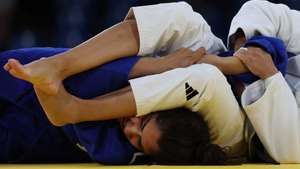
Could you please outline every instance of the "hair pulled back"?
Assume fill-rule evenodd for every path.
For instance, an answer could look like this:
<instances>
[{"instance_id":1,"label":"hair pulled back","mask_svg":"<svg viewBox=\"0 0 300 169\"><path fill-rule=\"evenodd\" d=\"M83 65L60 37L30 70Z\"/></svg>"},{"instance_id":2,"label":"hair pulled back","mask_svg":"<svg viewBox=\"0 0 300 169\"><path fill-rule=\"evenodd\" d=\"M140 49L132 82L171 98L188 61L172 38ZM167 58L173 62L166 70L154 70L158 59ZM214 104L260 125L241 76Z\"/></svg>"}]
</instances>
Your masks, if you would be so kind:
<instances>
[{"instance_id":1,"label":"hair pulled back","mask_svg":"<svg viewBox=\"0 0 300 169\"><path fill-rule=\"evenodd\" d=\"M218 145L211 143L207 124L204 120L202 116L196 113L184 108L179 108L175 109L169 110L164 111L156 112L156 122L161 133L158 143L159 151L154 153L152 156L156 163L160 164L173 165L197 165L201 164L210 165L223 164L226 160L226 155Z\"/></svg>"}]
</instances>

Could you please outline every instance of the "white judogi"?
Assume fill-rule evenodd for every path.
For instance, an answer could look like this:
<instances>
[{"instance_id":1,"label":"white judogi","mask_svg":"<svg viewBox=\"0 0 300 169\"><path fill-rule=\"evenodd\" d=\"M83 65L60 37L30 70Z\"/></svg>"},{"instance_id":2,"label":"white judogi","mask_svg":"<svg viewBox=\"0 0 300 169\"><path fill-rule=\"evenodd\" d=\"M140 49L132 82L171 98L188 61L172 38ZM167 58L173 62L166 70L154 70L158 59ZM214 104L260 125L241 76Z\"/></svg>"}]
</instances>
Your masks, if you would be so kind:
<instances>
[{"instance_id":1,"label":"white judogi","mask_svg":"<svg viewBox=\"0 0 300 169\"><path fill-rule=\"evenodd\" d=\"M300 112L296 102L300 103L299 91L300 87L300 29L300 11L292 10L286 6L281 4L275 4L262 0L253 0L244 4L239 12L233 19L230 30L229 36L233 35L239 27L243 30L247 39L258 33L267 36L277 37L283 40L287 47L288 51L298 55L289 59L288 68L288 73L285 78L279 73L263 81L260 80L247 87L242 96L242 104L256 132L269 154L277 161L281 163L300 163Z\"/></svg>"},{"instance_id":2,"label":"white judogi","mask_svg":"<svg viewBox=\"0 0 300 169\"><path fill-rule=\"evenodd\" d=\"M169 3L137 7L131 8L125 19L135 18L137 23L140 40L140 47L138 55L144 56L147 55L157 55L161 56L175 51L180 48L189 48L195 51L196 50L201 47L205 47L208 52L214 54L225 51L226 49L221 39L217 38L211 31L210 27L199 13L194 12L191 6L184 2L179 2L177 3Z\"/></svg>"},{"instance_id":3,"label":"white judogi","mask_svg":"<svg viewBox=\"0 0 300 169\"><path fill-rule=\"evenodd\" d=\"M213 66L205 64L191 66L187 68L181 68L169 71L161 74L144 77L132 80L130 82L134 95L136 103L138 116L144 115L155 111L169 109L183 106L200 113L208 123L211 137L213 142L223 147L228 147L228 156L238 156L244 153L243 129L244 117L227 81L220 71ZM140 40L140 48L139 55L165 55L178 49L184 47L194 50L204 46L210 53L216 53L224 51L225 47L220 39L215 36L211 31L209 26L200 14L194 12L190 6L184 2L174 3L162 4L132 8L126 18L135 18L137 23ZM190 94L193 92L197 94L193 98Z\"/></svg>"}]
</instances>

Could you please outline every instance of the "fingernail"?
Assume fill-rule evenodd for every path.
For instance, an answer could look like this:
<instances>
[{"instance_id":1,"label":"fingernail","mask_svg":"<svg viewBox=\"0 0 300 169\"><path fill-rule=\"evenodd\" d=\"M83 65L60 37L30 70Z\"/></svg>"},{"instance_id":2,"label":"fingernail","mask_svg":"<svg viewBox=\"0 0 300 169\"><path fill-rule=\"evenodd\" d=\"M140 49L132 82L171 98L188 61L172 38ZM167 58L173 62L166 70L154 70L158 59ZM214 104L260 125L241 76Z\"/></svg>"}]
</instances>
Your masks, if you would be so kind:
<instances>
[{"instance_id":1,"label":"fingernail","mask_svg":"<svg viewBox=\"0 0 300 169\"><path fill-rule=\"evenodd\" d=\"M239 51L243 54L247 52L248 50L248 48L242 47L237 51Z\"/></svg>"}]
</instances>

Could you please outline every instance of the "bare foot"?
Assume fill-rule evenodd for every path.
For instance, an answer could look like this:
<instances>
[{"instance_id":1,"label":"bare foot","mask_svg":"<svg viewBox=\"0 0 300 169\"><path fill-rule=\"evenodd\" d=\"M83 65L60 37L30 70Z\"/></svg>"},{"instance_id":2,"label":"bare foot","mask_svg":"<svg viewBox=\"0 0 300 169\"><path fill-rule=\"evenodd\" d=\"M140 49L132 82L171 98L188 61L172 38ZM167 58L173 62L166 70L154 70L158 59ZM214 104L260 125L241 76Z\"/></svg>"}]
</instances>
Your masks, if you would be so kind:
<instances>
[{"instance_id":1,"label":"bare foot","mask_svg":"<svg viewBox=\"0 0 300 169\"><path fill-rule=\"evenodd\" d=\"M20 79L27 81L31 83L42 91L48 94L53 95L57 93L58 91L59 85L63 79L63 77L61 77L60 70L57 64L55 64L48 59L40 59L25 65L22 65L18 60L14 59L9 59L7 63L4 65L4 69L10 73L13 76Z\"/></svg>"}]
</instances>

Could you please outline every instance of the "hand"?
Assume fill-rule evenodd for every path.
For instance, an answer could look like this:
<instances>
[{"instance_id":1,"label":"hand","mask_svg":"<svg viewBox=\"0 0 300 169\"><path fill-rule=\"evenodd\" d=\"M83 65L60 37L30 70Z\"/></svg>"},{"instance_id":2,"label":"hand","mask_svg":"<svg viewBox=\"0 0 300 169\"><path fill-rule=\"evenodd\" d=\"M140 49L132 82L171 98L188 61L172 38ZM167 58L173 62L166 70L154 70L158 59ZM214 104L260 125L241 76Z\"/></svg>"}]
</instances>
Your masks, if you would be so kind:
<instances>
[{"instance_id":1,"label":"hand","mask_svg":"<svg viewBox=\"0 0 300 169\"><path fill-rule=\"evenodd\" d=\"M277 73L278 71L274 64L271 55L266 52L260 48L256 47L250 47L246 48L241 48L233 55L235 56L241 60L248 68L251 72L262 79L265 79Z\"/></svg>"},{"instance_id":2,"label":"hand","mask_svg":"<svg viewBox=\"0 0 300 169\"><path fill-rule=\"evenodd\" d=\"M161 58L164 59L164 64L168 66L170 70L171 69L172 69L180 67L187 67L191 65L195 64L203 58L206 53L206 52L205 48L200 48L195 51L193 51L187 48L183 48L179 49L173 53L170 54L164 57Z\"/></svg>"}]
</instances>

